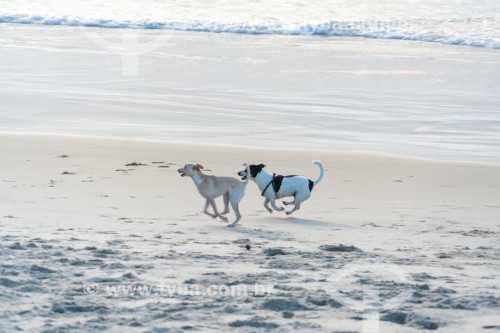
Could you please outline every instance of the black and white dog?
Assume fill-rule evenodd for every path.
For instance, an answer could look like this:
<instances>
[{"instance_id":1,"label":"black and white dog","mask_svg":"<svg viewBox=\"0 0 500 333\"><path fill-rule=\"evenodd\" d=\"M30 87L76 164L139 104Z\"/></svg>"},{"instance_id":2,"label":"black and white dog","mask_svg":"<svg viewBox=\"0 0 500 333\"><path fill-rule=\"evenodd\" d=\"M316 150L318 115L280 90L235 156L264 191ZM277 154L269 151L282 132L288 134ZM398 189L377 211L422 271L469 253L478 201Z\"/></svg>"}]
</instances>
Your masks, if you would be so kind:
<instances>
[{"instance_id":1,"label":"black and white dog","mask_svg":"<svg viewBox=\"0 0 500 333\"><path fill-rule=\"evenodd\" d=\"M301 203L310 197L313 187L317 185L322 179L324 175L324 166L321 161L317 161L312 162L320 167L320 174L318 178L313 181L303 176L292 175L288 176L275 175L263 170L266 166L263 164L249 166L250 172L250 179L256 182L262 194L265 198L264 207L272 214L272 210L269 206L270 202L273 209L279 211L283 211L284 207L277 207L275 201L276 199L280 199L286 197L293 196L294 200L290 202L283 201L283 204L288 205L295 204L294 208L286 213L289 215L300 208ZM237 173L243 180L247 179L248 175L246 170L243 170Z\"/></svg>"}]
</instances>

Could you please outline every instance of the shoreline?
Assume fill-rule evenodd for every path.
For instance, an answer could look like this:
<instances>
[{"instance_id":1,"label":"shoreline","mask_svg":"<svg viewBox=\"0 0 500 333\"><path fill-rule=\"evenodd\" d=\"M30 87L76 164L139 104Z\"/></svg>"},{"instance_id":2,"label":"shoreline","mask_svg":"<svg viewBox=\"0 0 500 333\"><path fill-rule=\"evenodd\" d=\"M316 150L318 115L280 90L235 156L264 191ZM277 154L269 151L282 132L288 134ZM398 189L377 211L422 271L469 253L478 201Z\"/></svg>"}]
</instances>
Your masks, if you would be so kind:
<instances>
[{"instance_id":1,"label":"shoreline","mask_svg":"<svg viewBox=\"0 0 500 333\"><path fill-rule=\"evenodd\" d=\"M19 132L0 131L0 138L19 137L34 139L41 137L50 139L60 137L74 138L78 140L101 141L105 142L107 141L116 143L125 142L135 142L139 144L147 144L171 146L182 145L189 147L195 147L200 146L217 148L217 147L237 150L238 149L253 151L271 151L289 153L294 152L312 154L316 153L321 154L328 154L340 156L344 155L361 156L369 156L383 158L404 160L435 164L465 165L491 167L495 168L500 167L500 163L477 161L439 159L426 157L395 154L395 153L371 151L355 150L337 150L317 149L295 148L266 147L248 146L236 144L220 144L201 142L177 141L170 140L135 138L125 137L97 136L61 133L41 133Z\"/></svg>"}]
</instances>

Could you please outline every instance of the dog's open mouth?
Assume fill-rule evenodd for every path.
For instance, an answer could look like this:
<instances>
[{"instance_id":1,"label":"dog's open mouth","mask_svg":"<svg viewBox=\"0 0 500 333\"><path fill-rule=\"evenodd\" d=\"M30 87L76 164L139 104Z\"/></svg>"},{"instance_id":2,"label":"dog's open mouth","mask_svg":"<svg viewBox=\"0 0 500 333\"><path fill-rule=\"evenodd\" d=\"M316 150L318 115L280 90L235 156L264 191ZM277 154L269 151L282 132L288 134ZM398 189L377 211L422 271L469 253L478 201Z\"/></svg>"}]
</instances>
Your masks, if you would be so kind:
<instances>
[{"instance_id":1,"label":"dog's open mouth","mask_svg":"<svg viewBox=\"0 0 500 333\"><path fill-rule=\"evenodd\" d=\"M241 180L246 180L247 178L247 176L241 176Z\"/></svg>"},{"instance_id":2,"label":"dog's open mouth","mask_svg":"<svg viewBox=\"0 0 500 333\"><path fill-rule=\"evenodd\" d=\"M181 173L181 177L184 177L185 175L185 173Z\"/></svg>"}]
</instances>

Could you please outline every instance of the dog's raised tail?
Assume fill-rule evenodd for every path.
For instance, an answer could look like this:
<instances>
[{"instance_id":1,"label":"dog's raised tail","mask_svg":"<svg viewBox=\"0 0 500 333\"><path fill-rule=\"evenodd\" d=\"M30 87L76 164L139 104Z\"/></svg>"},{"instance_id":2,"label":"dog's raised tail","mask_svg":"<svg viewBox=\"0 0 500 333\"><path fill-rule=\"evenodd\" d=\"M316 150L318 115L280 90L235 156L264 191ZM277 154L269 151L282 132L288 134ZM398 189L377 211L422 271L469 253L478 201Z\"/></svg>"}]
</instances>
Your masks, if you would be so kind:
<instances>
[{"instance_id":1,"label":"dog's raised tail","mask_svg":"<svg viewBox=\"0 0 500 333\"><path fill-rule=\"evenodd\" d=\"M243 165L245 166L246 170L246 172L247 176L244 183L245 185L249 182L250 178L250 169L248 163L244 163Z\"/></svg>"},{"instance_id":2,"label":"dog's raised tail","mask_svg":"<svg viewBox=\"0 0 500 333\"><path fill-rule=\"evenodd\" d=\"M313 182L314 186L315 186L323 179L324 175L324 166L322 162L318 160L314 160L313 163L317 165L320 169L320 174L317 179L316 178Z\"/></svg>"}]
</instances>

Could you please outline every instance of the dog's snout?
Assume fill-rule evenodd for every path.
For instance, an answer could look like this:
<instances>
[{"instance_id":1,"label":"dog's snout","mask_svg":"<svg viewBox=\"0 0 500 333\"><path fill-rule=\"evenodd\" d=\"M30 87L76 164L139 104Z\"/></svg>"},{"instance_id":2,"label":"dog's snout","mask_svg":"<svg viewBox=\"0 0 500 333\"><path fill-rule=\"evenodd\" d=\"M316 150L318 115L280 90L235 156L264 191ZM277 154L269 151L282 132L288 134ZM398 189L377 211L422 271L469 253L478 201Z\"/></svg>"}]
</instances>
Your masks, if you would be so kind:
<instances>
[{"instance_id":1,"label":"dog's snout","mask_svg":"<svg viewBox=\"0 0 500 333\"><path fill-rule=\"evenodd\" d=\"M247 174L246 170L242 170L244 171L241 171L237 173L238 175L239 176L240 176L242 180L246 180L247 178Z\"/></svg>"},{"instance_id":2,"label":"dog's snout","mask_svg":"<svg viewBox=\"0 0 500 333\"><path fill-rule=\"evenodd\" d=\"M186 174L185 168L181 168L177 170L178 172L179 173L180 173L183 178Z\"/></svg>"}]
</instances>

